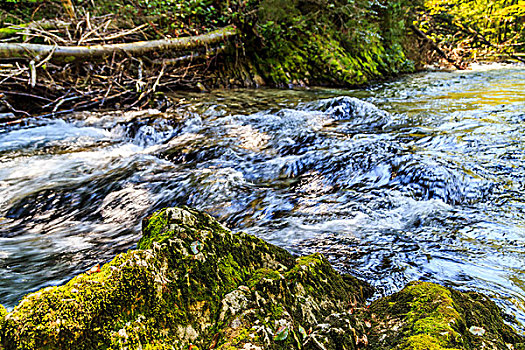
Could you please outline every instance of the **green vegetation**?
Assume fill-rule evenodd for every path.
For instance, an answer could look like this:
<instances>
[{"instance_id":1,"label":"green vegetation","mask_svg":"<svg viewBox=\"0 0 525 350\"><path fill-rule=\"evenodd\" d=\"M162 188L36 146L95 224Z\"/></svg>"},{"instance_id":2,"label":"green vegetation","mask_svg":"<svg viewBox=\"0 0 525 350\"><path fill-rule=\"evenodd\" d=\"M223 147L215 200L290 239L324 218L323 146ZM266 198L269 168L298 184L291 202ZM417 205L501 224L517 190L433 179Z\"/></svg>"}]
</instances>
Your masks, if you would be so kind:
<instances>
[{"instance_id":1,"label":"green vegetation","mask_svg":"<svg viewBox=\"0 0 525 350\"><path fill-rule=\"evenodd\" d=\"M227 0L130 0L100 1L81 0L73 2L78 18L84 18L88 13L92 20L112 13L115 17L110 26L117 26L121 29L131 29L144 26L141 32L142 39L154 39L199 34L231 24L239 27L245 36L237 44L234 67L226 60L224 66L227 72L223 74L237 81L235 85L259 85L264 83L281 86L298 85L357 85L414 70L416 64L406 56L407 36L406 23L410 22L409 13L416 3L406 0L382 1L362 0ZM0 13L0 18L5 26L59 18L63 12L62 5L69 0L55 1L20 2L12 4L8 11ZM43 39L37 36L32 41L38 42Z\"/></svg>"},{"instance_id":2,"label":"green vegetation","mask_svg":"<svg viewBox=\"0 0 525 350\"><path fill-rule=\"evenodd\" d=\"M387 77L403 72L413 71L415 63L407 59L403 46L407 44L406 39L407 29L405 25L409 8L415 5L411 1L373 1L363 0L349 1L345 0L331 1L325 0L293 1L260 0L252 2L251 8L257 9L256 18L245 19L252 27L260 44L261 49L254 52L255 59L264 77L275 84L282 85L294 84L349 85L365 84L372 80Z\"/></svg>"},{"instance_id":3,"label":"green vegetation","mask_svg":"<svg viewBox=\"0 0 525 350\"><path fill-rule=\"evenodd\" d=\"M177 0L48 0L20 1L6 3L0 11L0 39L10 43L0 48L0 57L15 58L25 63L21 69L7 64L4 84L12 94L6 98L6 107L15 115L45 114L51 111L84 109L115 105L125 108L155 106L164 91L189 88L201 91L219 87L255 87L263 85L282 87L307 86L350 86L363 85L414 71L441 58L459 68L467 67L470 62L486 58L524 60L517 55L524 49L523 24L525 0L476 1L472 0ZM133 53L115 48L117 44L185 37L211 33L228 27L231 34L215 40L213 45L204 44L193 47L159 45L145 52L139 50ZM89 57L85 45L109 44L111 48L96 57ZM65 47L81 45L84 53L59 59L66 52ZM44 103L42 99L16 99L20 92L46 98L54 103ZM28 44L47 44L38 52ZM79 92L73 100L68 91ZM99 96L87 95L96 90ZM85 61L90 61L91 65L81 65ZM19 81L29 81L28 87ZM440 57L428 53L438 52Z\"/></svg>"},{"instance_id":4,"label":"green vegetation","mask_svg":"<svg viewBox=\"0 0 525 350\"><path fill-rule=\"evenodd\" d=\"M507 58L518 53L523 53L525 48L524 23L523 19L525 15L525 0L426 0L423 6L419 8L419 18L418 23L421 29L458 59L469 62L479 59L483 59L489 56Z\"/></svg>"}]
</instances>

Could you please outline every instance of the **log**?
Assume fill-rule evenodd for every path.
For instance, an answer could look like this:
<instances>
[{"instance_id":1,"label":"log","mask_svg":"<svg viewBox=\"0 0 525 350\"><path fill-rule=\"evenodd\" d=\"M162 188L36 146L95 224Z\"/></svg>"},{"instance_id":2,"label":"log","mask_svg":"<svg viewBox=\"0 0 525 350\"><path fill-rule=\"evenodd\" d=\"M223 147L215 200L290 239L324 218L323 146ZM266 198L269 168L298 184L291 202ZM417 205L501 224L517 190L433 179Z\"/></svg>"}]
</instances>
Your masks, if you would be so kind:
<instances>
[{"instance_id":1,"label":"log","mask_svg":"<svg viewBox=\"0 0 525 350\"><path fill-rule=\"evenodd\" d=\"M7 59L20 58L33 59L36 57L45 57L52 54L51 61L68 61L94 59L107 57L116 54L128 54L134 56L138 56L154 52L178 51L189 50L215 44L237 35L238 31L233 26L229 26L201 35L172 39L168 39L136 42L130 43L109 44L86 46L59 46L38 44L22 43L0 43L0 59Z\"/></svg>"},{"instance_id":2,"label":"log","mask_svg":"<svg viewBox=\"0 0 525 350\"><path fill-rule=\"evenodd\" d=\"M218 46L218 47L210 49L205 52L192 52L191 54L179 57L167 59L161 59L153 60L153 64L158 65L180 65L188 62L204 60L210 59L212 57L218 55L222 53L226 50L226 46Z\"/></svg>"},{"instance_id":3,"label":"log","mask_svg":"<svg viewBox=\"0 0 525 350\"><path fill-rule=\"evenodd\" d=\"M34 29L39 29L46 30L58 28L66 28L70 26L70 24L66 22L58 20L41 20L43 21L32 22L24 24L14 25L8 27L0 28L0 39L4 39L18 34L22 34L26 31Z\"/></svg>"}]
</instances>

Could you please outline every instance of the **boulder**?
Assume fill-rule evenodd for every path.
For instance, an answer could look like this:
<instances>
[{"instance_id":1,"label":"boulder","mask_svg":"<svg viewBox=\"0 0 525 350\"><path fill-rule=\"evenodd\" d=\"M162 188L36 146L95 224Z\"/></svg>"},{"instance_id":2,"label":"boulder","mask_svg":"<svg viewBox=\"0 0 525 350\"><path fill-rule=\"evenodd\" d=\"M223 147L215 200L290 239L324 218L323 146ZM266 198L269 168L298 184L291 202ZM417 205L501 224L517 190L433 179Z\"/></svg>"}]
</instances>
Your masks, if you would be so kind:
<instances>
[{"instance_id":1,"label":"boulder","mask_svg":"<svg viewBox=\"0 0 525 350\"><path fill-rule=\"evenodd\" d=\"M503 322L501 310L488 297L476 292L468 292L464 293L432 283L424 282L412 282L399 292L376 301L368 308L372 326L370 332L371 349L426 349L430 350L447 349L469 349L473 350L490 349L525 349L523 337L519 335L508 325Z\"/></svg>"},{"instance_id":2,"label":"boulder","mask_svg":"<svg viewBox=\"0 0 525 350\"><path fill-rule=\"evenodd\" d=\"M234 234L208 215L188 208L170 208L159 211L144 221L143 234L137 249L119 255L100 269L92 269L87 273L77 276L63 286L50 287L28 295L6 316L1 329L2 344L5 349L182 349L243 349L284 349L299 348L308 332L333 313L361 306L371 294L371 286L350 276L339 275L323 256L318 254L297 259L284 250L253 236L242 233Z\"/></svg>"}]
</instances>

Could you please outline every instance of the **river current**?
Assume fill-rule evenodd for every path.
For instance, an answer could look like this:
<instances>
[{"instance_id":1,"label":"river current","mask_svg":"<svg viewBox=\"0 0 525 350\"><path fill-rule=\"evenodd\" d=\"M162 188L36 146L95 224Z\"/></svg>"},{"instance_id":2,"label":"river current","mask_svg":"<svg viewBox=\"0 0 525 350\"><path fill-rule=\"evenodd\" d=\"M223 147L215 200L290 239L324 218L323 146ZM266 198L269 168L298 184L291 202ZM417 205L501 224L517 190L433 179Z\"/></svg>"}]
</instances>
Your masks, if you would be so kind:
<instances>
[{"instance_id":1,"label":"river current","mask_svg":"<svg viewBox=\"0 0 525 350\"><path fill-rule=\"evenodd\" d=\"M319 89L214 91L208 94L178 93L171 96L175 105L168 113L155 110L132 112L80 113L45 119L34 118L19 126L0 125L0 303L11 309L24 294L46 286L63 283L94 265L109 261L115 254L135 246L140 236L141 219L160 207L186 205L207 211L233 229L252 233L297 254L324 252L338 270L354 274L376 286L376 297L397 291L411 280L427 280L463 290L476 290L487 294L503 307L509 321L522 330L525 323L525 67L492 65L459 72L425 72L360 90Z\"/></svg>"}]
</instances>

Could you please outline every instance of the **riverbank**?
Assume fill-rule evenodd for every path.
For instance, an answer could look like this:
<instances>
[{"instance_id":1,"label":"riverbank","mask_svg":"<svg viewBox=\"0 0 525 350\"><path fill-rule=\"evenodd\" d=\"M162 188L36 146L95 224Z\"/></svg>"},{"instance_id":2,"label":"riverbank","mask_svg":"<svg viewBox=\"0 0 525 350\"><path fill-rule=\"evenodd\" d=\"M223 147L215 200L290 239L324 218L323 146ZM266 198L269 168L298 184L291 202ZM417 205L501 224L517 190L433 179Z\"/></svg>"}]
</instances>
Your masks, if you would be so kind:
<instances>
[{"instance_id":1,"label":"riverbank","mask_svg":"<svg viewBox=\"0 0 525 350\"><path fill-rule=\"evenodd\" d=\"M360 86L418 69L422 52L420 44L405 24L411 21L409 9L415 4L408 1L388 1L380 4L363 0L350 4L345 1L291 1L258 0L244 1L173 0L165 1L127 0L105 1L94 3L87 0L73 3L66 1L29 2L25 1L12 2L0 15L3 27L0 31L0 57L4 58L0 72L3 90L1 113L12 113L12 120L22 116L53 114L89 109L109 108L132 109L151 107L164 108L170 103L163 94L177 89L204 91L212 88L320 86ZM149 52L124 50L118 45L127 44L136 45L138 41L174 40L208 34L222 28L235 28L235 35L225 36L211 45L205 42L196 47L155 45ZM106 50L95 58L91 53L96 45L103 45ZM72 46L79 48L74 55L59 54ZM39 51L28 45L48 45L47 49ZM82 50L90 54L78 54Z\"/></svg>"},{"instance_id":2,"label":"riverbank","mask_svg":"<svg viewBox=\"0 0 525 350\"><path fill-rule=\"evenodd\" d=\"M401 291L367 305L366 300L372 293L372 288L366 283L351 276L338 274L321 254L296 258L286 251L247 234L233 233L205 213L186 208L169 208L157 212L143 221L143 234L137 249L122 253L103 266L96 266L62 286L49 287L26 296L9 314L0 306L0 343L4 349L201 349L375 349L523 349L524 338L505 324L496 305L483 295L474 292L462 293L430 283L412 282Z\"/></svg>"}]
</instances>

